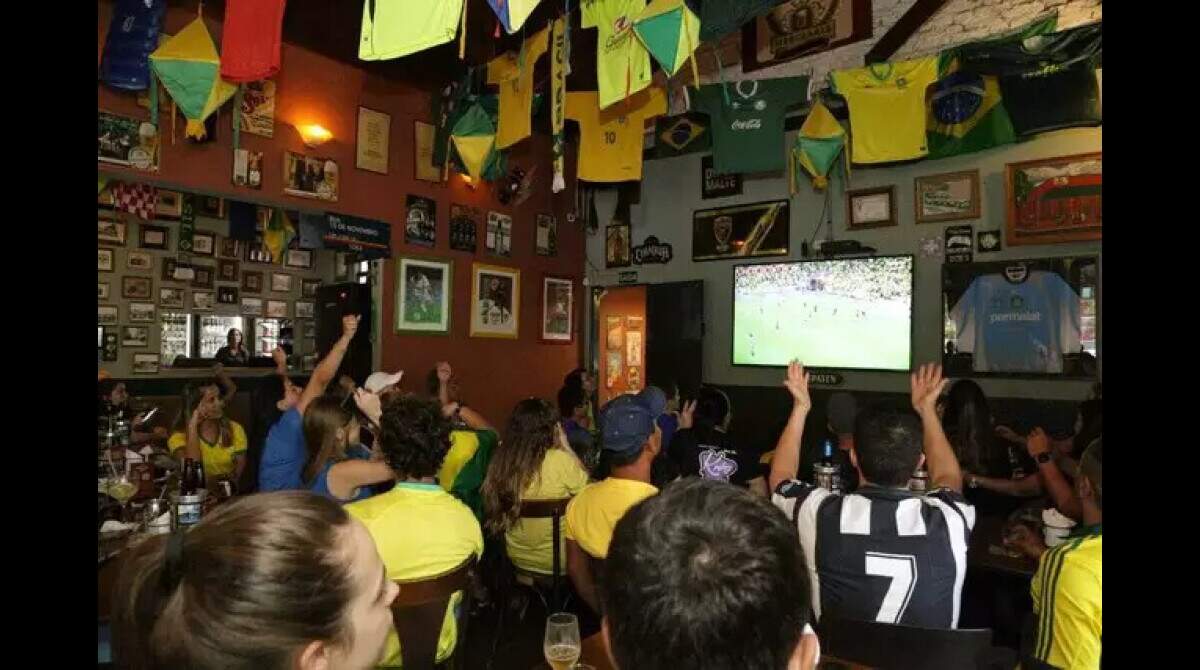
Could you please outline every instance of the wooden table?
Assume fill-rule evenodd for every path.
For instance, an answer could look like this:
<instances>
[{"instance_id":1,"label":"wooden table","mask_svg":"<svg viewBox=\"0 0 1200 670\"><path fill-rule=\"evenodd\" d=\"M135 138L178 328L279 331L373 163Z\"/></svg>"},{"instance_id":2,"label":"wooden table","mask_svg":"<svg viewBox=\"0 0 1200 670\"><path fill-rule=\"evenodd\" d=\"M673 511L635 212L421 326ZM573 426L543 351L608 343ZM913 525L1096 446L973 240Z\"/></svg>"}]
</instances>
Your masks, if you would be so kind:
<instances>
[{"instance_id":1,"label":"wooden table","mask_svg":"<svg viewBox=\"0 0 1200 670\"><path fill-rule=\"evenodd\" d=\"M993 571L1023 577L1031 577L1036 573L1038 562L1025 556L1016 558L997 552L990 547L1003 547L1003 528L1007 520L1005 516L985 516L977 518L968 549L968 567Z\"/></svg>"},{"instance_id":2,"label":"wooden table","mask_svg":"<svg viewBox=\"0 0 1200 670\"><path fill-rule=\"evenodd\" d=\"M580 663L592 666L597 670L617 670L615 666L610 659L602 637L602 633L597 633L582 640ZM822 654L818 670L871 670L866 666L847 662ZM550 667L543 662L536 666L534 670L546 670Z\"/></svg>"}]
</instances>

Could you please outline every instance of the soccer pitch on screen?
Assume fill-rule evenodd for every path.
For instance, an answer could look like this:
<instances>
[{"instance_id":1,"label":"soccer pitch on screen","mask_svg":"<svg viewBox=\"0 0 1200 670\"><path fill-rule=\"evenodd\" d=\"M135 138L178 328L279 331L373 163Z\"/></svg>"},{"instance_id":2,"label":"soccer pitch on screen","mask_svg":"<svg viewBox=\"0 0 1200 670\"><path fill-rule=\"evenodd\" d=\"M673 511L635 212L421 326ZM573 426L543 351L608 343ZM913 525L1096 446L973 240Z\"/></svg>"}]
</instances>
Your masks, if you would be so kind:
<instances>
[{"instance_id":1,"label":"soccer pitch on screen","mask_svg":"<svg viewBox=\"0 0 1200 670\"><path fill-rule=\"evenodd\" d=\"M794 358L811 367L851 369L908 370L911 363L913 256L878 257L740 265L734 267L733 364L738 365L784 366Z\"/></svg>"}]
</instances>

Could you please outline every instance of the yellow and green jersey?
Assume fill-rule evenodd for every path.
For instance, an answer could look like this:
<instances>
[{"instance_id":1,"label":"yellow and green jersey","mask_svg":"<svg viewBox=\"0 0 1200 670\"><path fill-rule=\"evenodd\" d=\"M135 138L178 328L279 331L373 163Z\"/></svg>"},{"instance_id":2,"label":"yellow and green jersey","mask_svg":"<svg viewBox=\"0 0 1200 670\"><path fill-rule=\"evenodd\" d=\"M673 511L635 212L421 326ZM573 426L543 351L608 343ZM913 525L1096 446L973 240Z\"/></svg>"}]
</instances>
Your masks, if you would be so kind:
<instances>
[{"instance_id":1,"label":"yellow and green jersey","mask_svg":"<svg viewBox=\"0 0 1200 670\"><path fill-rule=\"evenodd\" d=\"M597 65L599 107L603 109L649 86L651 82L651 69L649 52L633 32L633 22L646 7L646 0L581 0L582 28L598 28Z\"/></svg>"},{"instance_id":2,"label":"yellow and green jersey","mask_svg":"<svg viewBox=\"0 0 1200 670\"><path fill-rule=\"evenodd\" d=\"M456 0L371 0L364 3L359 54L360 60L384 60L402 57L452 40L457 33L464 4Z\"/></svg>"},{"instance_id":3,"label":"yellow and green jersey","mask_svg":"<svg viewBox=\"0 0 1200 670\"><path fill-rule=\"evenodd\" d=\"M857 69L834 71L830 76L834 92L846 98L850 116L852 162L862 164L890 162L920 158L927 155L926 126L926 88L938 79L938 56L892 63L878 63Z\"/></svg>"},{"instance_id":4,"label":"yellow and green jersey","mask_svg":"<svg viewBox=\"0 0 1200 670\"><path fill-rule=\"evenodd\" d=\"M1102 527L1098 524L1071 535L1061 544L1046 551L1040 560L1039 567L1032 580L1031 593L1037 624L1035 642L1031 653L1035 658L1054 667L1068 670L1100 668L1102 646Z\"/></svg>"}]
</instances>

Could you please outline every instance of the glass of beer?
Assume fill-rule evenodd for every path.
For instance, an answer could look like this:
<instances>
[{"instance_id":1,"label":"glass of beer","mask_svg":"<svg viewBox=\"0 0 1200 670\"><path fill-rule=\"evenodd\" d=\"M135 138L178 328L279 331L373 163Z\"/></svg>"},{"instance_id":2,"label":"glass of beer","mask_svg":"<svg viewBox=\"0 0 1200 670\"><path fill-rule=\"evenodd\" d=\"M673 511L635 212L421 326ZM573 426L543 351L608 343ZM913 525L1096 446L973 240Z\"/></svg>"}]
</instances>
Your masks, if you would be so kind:
<instances>
[{"instance_id":1,"label":"glass of beer","mask_svg":"<svg viewBox=\"0 0 1200 670\"><path fill-rule=\"evenodd\" d=\"M581 641L577 617L573 614L567 613L555 613L548 617L545 630L544 645L545 658L553 670L570 670L575 667L581 653Z\"/></svg>"}]
</instances>

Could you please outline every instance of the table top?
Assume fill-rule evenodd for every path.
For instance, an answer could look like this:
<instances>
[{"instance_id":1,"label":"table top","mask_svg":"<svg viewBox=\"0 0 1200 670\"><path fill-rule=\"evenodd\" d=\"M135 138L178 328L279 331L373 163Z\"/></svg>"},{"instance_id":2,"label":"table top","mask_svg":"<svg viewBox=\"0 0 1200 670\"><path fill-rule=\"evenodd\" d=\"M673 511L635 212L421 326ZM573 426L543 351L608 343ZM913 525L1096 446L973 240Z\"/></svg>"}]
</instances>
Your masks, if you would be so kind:
<instances>
[{"instance_id":1,"label":"table top","mask_svg":"<svg viewBox=\"0 0 1200 670\"><path fill-rule=\"evenodd\" d=\"M1003 546L1003 528L1008 519L1003 516L985 516L977 518L971 537L968 553L968 567L988 570L1016 576L1031 577L1036 573L1038 562L1025 556L1013 557L999 551Z\"/></svg>"}]
</instances>

